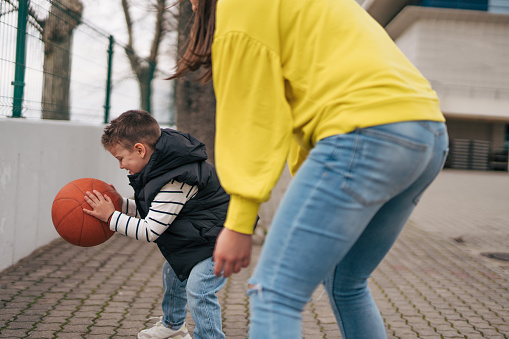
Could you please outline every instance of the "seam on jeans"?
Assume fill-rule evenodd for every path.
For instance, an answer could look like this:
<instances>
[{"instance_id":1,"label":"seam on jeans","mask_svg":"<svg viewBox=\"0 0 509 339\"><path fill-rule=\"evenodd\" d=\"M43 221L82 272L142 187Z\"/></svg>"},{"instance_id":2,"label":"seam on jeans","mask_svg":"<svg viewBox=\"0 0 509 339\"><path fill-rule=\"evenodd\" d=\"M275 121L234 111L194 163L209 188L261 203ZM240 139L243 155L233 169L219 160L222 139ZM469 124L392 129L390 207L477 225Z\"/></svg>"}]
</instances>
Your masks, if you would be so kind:
<instances>
[{"instance_id":1,"label":"seam on jeans","mask_svg":"<svg viewBox=\"0 0 509 339\"><path fill-rule=\"evenodd\" d=\"M379 137L380 139L384 139L390 141L396 141L395 143L404 147L420 152L424 155L429 149L428 145L409 142L404 142L408 140L402 140L385 133L374 131L359 130L356 136L351 162L345 175L345 179L340 188L358 202L364 206L373 206L389 200L398 192L400 192L405 188L401 185L394 187L387 198L385 198L373 201L367 201L353 189L350 186L351 178L355 176L353 172L355 169L356 159L361 156L360 147L360 135L366 135L366 134ZM422 162L422 156L419 161L414 163L412 168L404 178L401 178L400 182L406 183L411 175L412 175ZM408 145L415 145L419 147L408 147ZM400 140L403 142L398 142Z\"/></svg>"},{"instance_id":2,"label":"seam on jeans","mask_svg":"<svg viewBox=\"0 0 509 339\"><path fill-rule=\"evenodd\" d=\"M436 128L432 128L430 125L432 124L436 126L439 126L439 124L443 124L442 122L428 121L416 121L417 123L430 132L436 137L443 135L447 130L447 129L444 123L443 129L442 127L441 129ZM437 125L434 124L436 123Z\"/></svg>"},{"instance_id":3,"label":"seam on jeans","mask_svg":"<svg viewBox=\"0 0 509 339\"><path fill-rule=\"evenodd\" d=\"M279 256L277 261L277 265L275 265L275 270L269 285L272 288L274 288L274 283L282 265L282 258L286 255L288 247L291 242L291 240L294 236L297 226L297 222L301 217L304 212L305 208L317 190L317 188L323 179L326 172L330 172L327 165L323 167L325 168L322 176L318 179L310 192L307 196L305 201L302 205L302 207L298 215L294 218L295 222L291 226L290 233L289 231L290 236L286 239L283 245L280 256ZM337 147L333 148L336 149ZM261 287L264 288L264 286Z\"/></svg>"},{"instance_id":4,"label":"seam on jeans","mask_svg":"<svg viewBox=\"0 0 509 339\"><path fill-rule=\"evenodd\" d=\"M207 316L209 325L208 327L207 325L208 333L209 337L212 337L212 330L213 326L209 326L214 322L213 321L212 313L209 307L206 307L207 313L206 312ZM206 285L210 286L210 280L208 283L204 284L202 284L202 296L205 296L207 291L206 290ZM208 292L207 294L209 294ZM206 296L205 298L207 298ZM215 294L214 295L215 297Z\"/></svg>"},{"instance_id":5,"label":"seam on jeans","mask_svg":"<svg viewBox=\"0 0 509 339\"><path fill-rule=\"evenodd\" d=\"M388 132L384 133L385 132L369 129L363 129L365 130L360 130L360 134L368 136L372 136L395 143L407 148L414 149L421 151L427 150L428 146L409 139L406 136L397 134L397 135L392 134Z\"/></svg>"},{"instance_id":6,"label":"seam on jeans","mask_svg":"<svg viewBox=\"0 0 509 339\"><path fill-rule=\"evenodd\" d=\"M329 297L330 304L333 309L333 315L334 313L334 308L337 314L339 318L340 319L336 319L339 327L343 337L345 334L344 326L341 314L338 306L337 305L336 300L334 297L334 293L333 289L336 271L338 267L337 264L330 274L329 284L330 288L325 284L324 285Z\"/></svg>"},{"instance_id":7,"label":"seam on jeans","mask_svg":"<svg viewBox=\"0 0 509 339\"><path fill-rule=\"evenodd\" d=\"M324 177L327 173L332 171L331 166L331 165L333 161L336 157L337 149L338 151L339 138L335 138L333 144L333 148L329 155L329 156L325 161L324 172L322 173L322 177Z\"/></svg>"},{"instance_id":8,"label":"seam on jeans","mask_svg":"<svg viewBox=\"0 0 509 339\"><path fill-rule=\"evenodd\" d=\"M218 284L213 280L220 279L221 278L216 278L213 272L214 265L210 257L200 262L195 266L202 264L207 265L207 269L204 270L209 277L207 279L207 283L203 284L200 284L199 297L203 298L207 296L216 297L216 293L220 290L226 281L223 283L222 282ZM213 312L209 307L206 307L206 312L205 312L208 323L203 329L204 331L204 337L209 338L214 337L214 333L213 329L217 326L210 326L213 324L215 325L214 321ZM213 281L215 288L211 289L206 289L206 287L212 285L210 281Z\"/></svg>"},{"instance_id":9,"label":"seam on jeans","mask_svg":"<svg viewBox=\"0 0 509 339\"><path fill-rule=\"evenodd\" d=\"M347 189L347 192L351 191L348 189L352 176L352 172L354 167L356 156L357 158L359 139L359 129L358 129L356 130L355 131L355 135L354 146L353 148L351 157L346 171L344 177L343 181L340 187L343 190Z\"/></svg>"},{"instance_id":10,"label":"seam on jeans","mask_svg":"<svg viewBox=\"0 0 509 339\"><path fill-rule=\"evenodd\" d=\"M437 130L436 129L432 129L429 125L429 121L416 121L416 123L430 132L436 137L439 134Z\"/></svg>"},{"instance_id":11,"label":"seam on jeans","mask_svg":"<svg viewBox=\"0 0 509 339\"><path fill-rule=\"evenodd\" d=\"M175 288L176 282L175 284L175 279L172 279L172 284L170 287L170 299L172 306L175 302ZM170 264L166 261L164 262L167 264L166 269L164 274L167 276L171 271L172 269ZM166 321L164 316L163 314L163 319L162 323L170 326L170 328L178 324L171 323L168 321ZM166 281L166 280L164 276L163 277L165 283Z\"/></svg>"}]
</instances>

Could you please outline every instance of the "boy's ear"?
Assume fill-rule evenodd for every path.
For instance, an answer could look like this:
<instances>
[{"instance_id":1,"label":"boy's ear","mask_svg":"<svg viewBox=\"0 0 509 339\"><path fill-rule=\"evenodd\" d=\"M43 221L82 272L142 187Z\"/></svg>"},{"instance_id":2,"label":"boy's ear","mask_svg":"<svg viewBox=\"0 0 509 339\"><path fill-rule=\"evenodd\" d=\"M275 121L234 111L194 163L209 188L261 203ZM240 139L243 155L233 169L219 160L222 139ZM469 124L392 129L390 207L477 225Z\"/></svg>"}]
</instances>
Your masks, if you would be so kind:
<instances>
[{"instance_id":1,"label":"boy's ear","mask_svg":"<svg viewBox=\"0 0 509 339\"><path fill-rule=\"evenodd\" d=\"M145 145L144 145L141 143L136 143L134 146L134 150L143 158L144 158L147 152Z\"/></svg>"}]
</instances>

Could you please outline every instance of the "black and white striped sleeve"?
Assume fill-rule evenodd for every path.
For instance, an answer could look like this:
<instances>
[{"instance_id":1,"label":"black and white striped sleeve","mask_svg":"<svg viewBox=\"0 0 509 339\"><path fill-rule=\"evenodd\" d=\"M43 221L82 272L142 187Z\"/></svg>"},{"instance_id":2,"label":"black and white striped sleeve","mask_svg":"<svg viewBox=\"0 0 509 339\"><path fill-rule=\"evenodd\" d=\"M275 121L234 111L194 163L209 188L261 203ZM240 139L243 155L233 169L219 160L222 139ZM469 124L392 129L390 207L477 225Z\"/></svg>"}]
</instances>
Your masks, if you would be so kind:
<instances>
[{"instance_id":1,"label":"black and white striped sleeve","mask_svg":"<svg viewBox=\"0 0 509 339\"><path fill-rule=\"evenodd\" d=\"M123 213L116 211L110 219L110 229L127 236L136 239L151 242L155 241L172 223L187 201L193 197L198 191L197 187L175 181L171 181L161 189L152 202L148 213L145 219L134 217L127 214L127 208L136 210L135 205L126 202L125 209L123 203Z\"/></svg>"},{"instance_id":2,"label":"black and white striped sleeve","mask_svg":"<svg viewBox=\"0 0 509 339\"><path fill-rule=\"evenodd\" d=\"M140 215L137 208L135 200L123 197L122 206L122 213L126 214L129 216L138 218L141 216Z\"/></svg>"}]
</instances>

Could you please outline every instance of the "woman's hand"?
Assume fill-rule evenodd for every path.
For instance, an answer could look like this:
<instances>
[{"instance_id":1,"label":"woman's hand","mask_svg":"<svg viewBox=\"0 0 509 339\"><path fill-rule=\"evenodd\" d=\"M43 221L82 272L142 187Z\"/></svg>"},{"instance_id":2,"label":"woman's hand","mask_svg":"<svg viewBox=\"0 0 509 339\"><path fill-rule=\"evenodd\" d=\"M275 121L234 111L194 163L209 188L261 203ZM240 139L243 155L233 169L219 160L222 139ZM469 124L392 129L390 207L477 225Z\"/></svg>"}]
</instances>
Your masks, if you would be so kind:
<instances>
[{"instance_id":1,"label":"woman's hand","mask_svg":"<svg viewBox=\"0 0 509 339\"><path fill-rule=\"evenodd\" d=\"M95 189L92 193L88 191L86 193L85 200L90 206L93 210L90 210L83 208L84 212L95 217L104 222L107 222L109 218L115 210L114 204L110 198L106 195L102 194Z\"/></svg>"},{"instance_id":2,"label":"woman's hand","mask_svg":"<svg viewBox=\"0 0 509 339\"><path fill-rule=\"evenodd\" d=\"M223 229L217 239L213 257L215 263L214 270L214 275L228 277L233 273L238 273L243 268L247 267L250 262L252 242L252 235L240 233L224 228Z\"/></svg>"}]
</instances>

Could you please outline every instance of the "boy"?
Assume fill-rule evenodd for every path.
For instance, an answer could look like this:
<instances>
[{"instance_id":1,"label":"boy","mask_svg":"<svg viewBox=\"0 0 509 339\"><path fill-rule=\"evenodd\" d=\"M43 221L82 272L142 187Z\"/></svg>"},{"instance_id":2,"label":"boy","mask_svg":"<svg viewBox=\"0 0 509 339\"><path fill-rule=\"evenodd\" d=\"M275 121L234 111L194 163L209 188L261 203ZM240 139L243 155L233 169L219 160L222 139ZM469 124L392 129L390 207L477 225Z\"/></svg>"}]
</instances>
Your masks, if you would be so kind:
<instances>
[{"instance_id":1,"label":"boy","mask_svg":"<svg viewBox=\"0 0 509 339\"><path fill-rule=\"evenodd\" d=\"M195 322L194 338L225 338L222 328L220 306L216 294L224 285L227 279L214 276L212 256L216 239L223 226L229 201L229 197L222 188L217 177L214 166L207 162L205 145L190 135L171 129L161 129L155 119L146 111L132 110L124 113L110 123L104 130L102 144L119 162L120 168L128 170L128 177L135 194L135 201L123 197L122 212L116 211L109 197L96 191L86 193L85 199L92 209L85 212L109 224L111 230L141 241L155 242L166 260L163 266L163 282L165 291L162 304L163 314L160 321L151 328L140 332L137 338L176 338L191 339L184 321L187 313L186 303Z\"/></svg>"}]
</instances>

